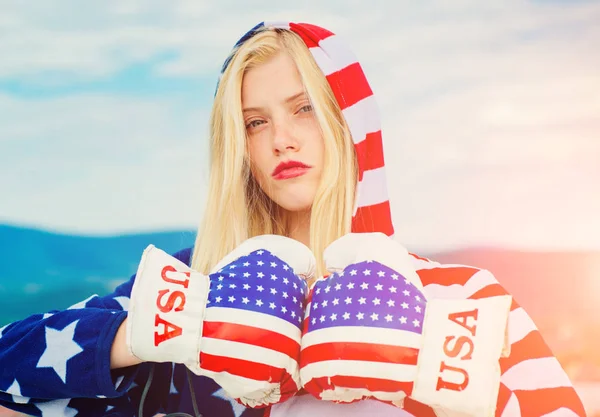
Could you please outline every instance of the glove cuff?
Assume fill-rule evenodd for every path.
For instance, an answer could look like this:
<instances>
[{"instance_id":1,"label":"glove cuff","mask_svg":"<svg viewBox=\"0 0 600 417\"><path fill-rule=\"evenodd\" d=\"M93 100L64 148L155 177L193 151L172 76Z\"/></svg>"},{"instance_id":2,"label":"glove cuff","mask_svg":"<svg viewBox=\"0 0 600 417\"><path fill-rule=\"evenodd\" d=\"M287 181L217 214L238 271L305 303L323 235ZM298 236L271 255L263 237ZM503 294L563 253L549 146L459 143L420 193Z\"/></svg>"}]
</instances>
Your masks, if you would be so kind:
<instances>
[{"instance_id":1,"label":"glove cuff","mask_svg":"<svg viewBox=\"0 0 600 417\"><path fill-rule=\"evenodd\" d=\"M207 276L194 271L182 262L150 244L143 253L132 289L126 336L126 342L130 353L143 361L154 362L168 362L183 363L195 372L199 369L199 355L203 324L210 283Z\"/></svg>"},{"instance_id":2,"label":"glove cuff","mask_svg":"<svg viewBox=\"0 0 600 417\"><path fill-rule=\"evenodd\" d=\"M508 320L512 299L509 295L472 300L433 299L428 302L424 321L422 346L419 354L416 379L411 397L416 400L432 407L438 416L461 416L494 417L501 374L499 359L507 355L510 349L507 336L508 328Z\"/></svg>"}]
</instances>

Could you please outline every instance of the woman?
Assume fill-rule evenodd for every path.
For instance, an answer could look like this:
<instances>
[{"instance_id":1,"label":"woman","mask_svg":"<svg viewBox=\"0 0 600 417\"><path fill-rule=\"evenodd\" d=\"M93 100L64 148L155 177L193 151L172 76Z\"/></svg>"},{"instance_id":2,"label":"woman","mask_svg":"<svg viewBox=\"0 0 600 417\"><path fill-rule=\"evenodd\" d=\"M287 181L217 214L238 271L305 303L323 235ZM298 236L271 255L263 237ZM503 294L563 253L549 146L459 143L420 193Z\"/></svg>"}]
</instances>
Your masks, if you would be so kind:
<instances>
[{"instance_id":1,"label":"woman","mask_svg":"<svg viewBox=\"0 0 600 417\"><path fill-rule=\"evenodd\" d=\"M256 260L262 247L268 249L278 265L291 266L295 273L280 272L292 282L295 275L304 275L314 286L303 331L305 337L318 330L310 327L317 293L353 265L374 258L392 272L402 273L410 282L410 268L390 256L373 254L372 241L381 245L375 249L398 249L396 259L408 256L386 236L394 235L386 187L380 126L373 95L358 63L337 37L324 29L307 24L277 23L257 25L240 40L225 64L215 98L211 123L211 174L206 213L194 247L175 254L173 258L151 247L146 251L137 274L106 297L92 297L67 310L32 316L0 330L0 404L33 415L135 416L142 402L145 415L183 411L206 416L327 416L337 412L345 415L434 416L432 409L408 398L398 403L383 396L342 405L343 395L336 396L336 383L308 385L295 372L309 369L306 361L267 376L280 389L273 398L262 397L253 402L234 393L245 386L235 379L236 359L215 362L227 370L202 369L210 360L191 363L198 352L202 358L206 334L194 336L196 344L184 354L177 349L161 350L162 340L176 340L185 328L212 329L225 319L209 321L210 312L220 301L218 280L227 270ZM499 361L502 373L495 414L499 416L585 415L583 407L565 374L524 310L512 302L508 332L511 353ZM470 267L439 264L410 254L410 262L420 281L411 283L428 299L490 300L507 294L489 272ZM205 323L191 315L179 326L175 314L184 310L183 298L177 299L175 289L156 287L159 277L190 295L188 284L206 293L208 304L187 302L184 309L197 308ZM229 298L242 299L243 286L232 289ZM142 317L152 317L151 326L162 322L160 329L139 330L150 322ZM152 315L152 309L168 306L161 296L169 296L170 307ZM260 241L245 239L270 234L281 236ZM312 395L296 392L298 381ZM269 330L266 321L255 325L259 331ZM243 278L233 276L229 285L241 284ZM333 272L330 278L312 283L313 279ZM150 378L150 390L143 396L142 389ZM311 347L301 341L304 354ZM160 336L152 345L149 335ZM327 308L320 299L319 308Z\"/></svg>"}]
</instances>

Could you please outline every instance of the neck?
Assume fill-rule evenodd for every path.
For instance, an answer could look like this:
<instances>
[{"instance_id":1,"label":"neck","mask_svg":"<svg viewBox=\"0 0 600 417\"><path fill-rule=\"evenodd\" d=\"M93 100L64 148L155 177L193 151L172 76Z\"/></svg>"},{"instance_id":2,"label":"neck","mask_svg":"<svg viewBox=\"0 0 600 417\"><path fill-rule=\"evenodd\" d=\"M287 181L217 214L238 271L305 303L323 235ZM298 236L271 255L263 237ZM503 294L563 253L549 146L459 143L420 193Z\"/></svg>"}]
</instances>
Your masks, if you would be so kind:
<instances>
[{"instance_id":1,"label":"neck","mask_svg":"<svg viewBox=\"0 0 600 417\"><path fill-rule=\"evenodd\" d=\"M287 232L288 237L298 241L309 247L310 247L310 211L305 212L296 212L288 213L287 218L287 225L286 223L288 234Z\"/></svg>"}]
</instances>

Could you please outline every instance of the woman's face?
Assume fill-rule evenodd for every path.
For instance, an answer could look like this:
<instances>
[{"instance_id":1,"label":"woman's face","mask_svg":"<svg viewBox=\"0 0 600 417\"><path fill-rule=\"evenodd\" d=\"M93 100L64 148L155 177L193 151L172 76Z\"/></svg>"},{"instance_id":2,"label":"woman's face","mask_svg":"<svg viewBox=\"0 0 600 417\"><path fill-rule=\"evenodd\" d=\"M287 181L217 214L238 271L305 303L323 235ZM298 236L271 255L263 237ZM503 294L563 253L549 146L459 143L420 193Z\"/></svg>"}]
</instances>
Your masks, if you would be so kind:
<instances>
[{"instance_id":1,"label":"woman's face","mask_svg":"<svg viewBox=\"0 0 600 417\"><path fill-rule=\"evenodd\" d=\"M322 174L324 148L323 139L320 129L308 97L305 93L299 72L290 56L284 53L280 53L266 63L251 69L244 76L242 86L242 105L245 125L248 135L248 145L252 174L268 197L284 209L295 212L310 210Z\"/></svg>"}]
</instances>

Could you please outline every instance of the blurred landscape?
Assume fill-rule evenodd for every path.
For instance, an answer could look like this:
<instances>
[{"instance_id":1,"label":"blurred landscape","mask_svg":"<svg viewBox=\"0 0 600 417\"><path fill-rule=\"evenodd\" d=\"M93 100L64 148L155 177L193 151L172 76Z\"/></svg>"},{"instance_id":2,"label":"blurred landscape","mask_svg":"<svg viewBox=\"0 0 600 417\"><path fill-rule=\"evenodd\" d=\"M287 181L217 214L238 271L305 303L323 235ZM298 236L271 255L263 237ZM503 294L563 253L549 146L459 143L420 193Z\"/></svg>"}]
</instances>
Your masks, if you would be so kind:
<instances>
[{"instance_id":1,"label":"blurred landscape","mask_svg":"<svg viewBox=\"0 0 600 417\"><path fill-rule=\"evenodd\" d=\"M441 262L466 264L490 269L501 283L530 314L542 332L546 340L575 383L591 415L600 412L600 267L600 252L525 252L499 248L473 248L439 253L418 253ZM4 225L0 227L0 306L0 326L36 313L65 308L94 294L106 295L134 273L143 250L149 243L171 253L193 244L194 231L179 231L109 237L87 237L56 234L48 232ZM13 416L10 412L0 410L0 416Z\"/></svg>"}]
</instances>

